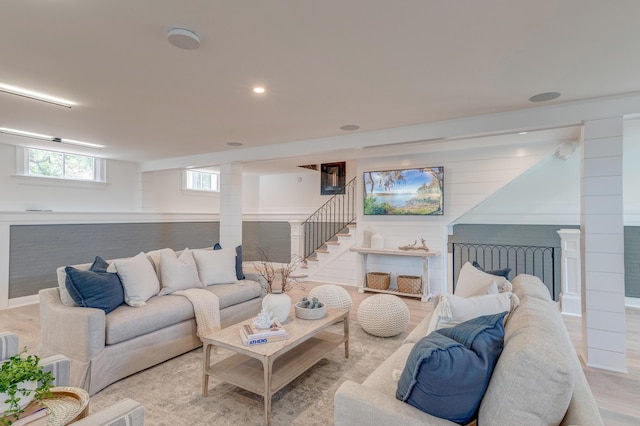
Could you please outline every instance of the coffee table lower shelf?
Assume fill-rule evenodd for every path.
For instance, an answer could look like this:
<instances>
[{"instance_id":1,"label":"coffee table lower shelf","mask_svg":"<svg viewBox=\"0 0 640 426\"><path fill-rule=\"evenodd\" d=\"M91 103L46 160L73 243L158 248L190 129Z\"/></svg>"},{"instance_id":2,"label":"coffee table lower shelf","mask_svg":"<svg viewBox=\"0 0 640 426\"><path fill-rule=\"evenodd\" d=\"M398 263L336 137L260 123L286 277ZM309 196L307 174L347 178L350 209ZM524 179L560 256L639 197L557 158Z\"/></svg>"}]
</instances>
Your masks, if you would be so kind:
<instances>
[{"instance_id":1,"label":"coffee table lower shelf","mask_svg":"<svg viewBox=\"0 0 640 426\"><path fill-rule=\"evenodd\" d=\"M243 354L237 353L213 365L208 369L207 373L229 383L262 396L266 398L281 389L323 358L330 352L345 342L345 336L329 332L320 332L279 357L272 363L270 395L265 395L264 369L262 361Z\"/></svg>"}]
</instances>

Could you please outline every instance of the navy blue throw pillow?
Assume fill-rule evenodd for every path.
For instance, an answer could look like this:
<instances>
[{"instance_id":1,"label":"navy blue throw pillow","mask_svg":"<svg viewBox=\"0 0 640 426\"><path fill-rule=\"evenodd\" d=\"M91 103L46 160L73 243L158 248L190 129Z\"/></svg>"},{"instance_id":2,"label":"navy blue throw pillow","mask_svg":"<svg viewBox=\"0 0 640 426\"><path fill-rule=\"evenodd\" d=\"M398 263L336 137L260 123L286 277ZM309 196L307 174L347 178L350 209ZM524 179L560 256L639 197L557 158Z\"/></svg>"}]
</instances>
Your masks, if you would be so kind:
<instances>
[{"instance_id":1,"label":"navy blue throw pillow","mask_svg":"<svg viewBox=\"0 0 640 426\"><path fill-rule=\"evenodd\" d=\"M410 353L399 381L396 396L400 400L434 416L446 419L458 423L466 423L474 418L487 387L495 365L502 351L504 343L504 332L503 319L507 312L478 317L451 328L437 330L417 342Z\"/></svg>"},{"instance_id":2,"label":"navy blue throw pillow","mask_svg":"<svg viewBox=\"0 0 640 426\"><path fill-rule=\"evenodd\" d=\"M497 276L501 276L508 280L511 278L509 278L510 272L513 270L510 268L506 268L495 270L485 270L479 265L477 261L473 261L472 265L478 269L486 273Z\"/></svg>"},{"instance_id":3,"label":"navy blue throw pillow","mask_svg":"<svg viewBox=\"0 0 640 426\"><path fill-rule=\"evenodd\" d=\"M96 256L94 261L90 267L89 270L93 272L107 272L107 268L109 267L109 263L99 256Z\"/></svg>"},{"instance_id":4,"label":"navy blue throw pillow","mask_svg":"<svg viewBox=\"0 0 640 426\"><path fill-rule=\"evenodd\" d=\"M243 280L246 278L243 272L242 262L243 262L242 246L239 245L235 248L236 252L235 264L236 274L237 280ZM213 249L216 250L222 249L222 246L218 242L214 244Z\"/></svg>"},{"instance_id":5,"label":"navy blue throw pillow","mask_svg":"<svg viewBox=\"0 0 640 426\"><path fill-rule=\"evenodd\" d=\"M124 303L124 291L120 279L116 273L85 271L68 266L64 269L67 275L66 280L66 288L74 301L78 306L102 309L107 314L115 309L119 306Z\"/></svg>"}]
</instances>

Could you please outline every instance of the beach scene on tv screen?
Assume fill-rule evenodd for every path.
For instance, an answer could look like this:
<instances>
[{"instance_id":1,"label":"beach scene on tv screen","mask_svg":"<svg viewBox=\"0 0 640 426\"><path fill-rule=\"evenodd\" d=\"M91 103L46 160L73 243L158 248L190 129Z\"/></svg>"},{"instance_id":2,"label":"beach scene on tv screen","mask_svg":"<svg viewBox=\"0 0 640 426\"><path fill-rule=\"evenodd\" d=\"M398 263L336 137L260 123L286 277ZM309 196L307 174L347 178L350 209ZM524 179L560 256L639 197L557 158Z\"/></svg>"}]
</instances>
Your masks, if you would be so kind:
<instances>
[{"instance_id":1,"label":"beach scene on tv screen","mask_svg":"<svg viewBox=\"0 0 640 426\"><path fill-rule=\"evenodd\" d=\"M398 170L364 172L364 190L365 194L364 215L443 215L443 167L430 167L428 168L421 168Z\"/></svg>"}]
</instances>

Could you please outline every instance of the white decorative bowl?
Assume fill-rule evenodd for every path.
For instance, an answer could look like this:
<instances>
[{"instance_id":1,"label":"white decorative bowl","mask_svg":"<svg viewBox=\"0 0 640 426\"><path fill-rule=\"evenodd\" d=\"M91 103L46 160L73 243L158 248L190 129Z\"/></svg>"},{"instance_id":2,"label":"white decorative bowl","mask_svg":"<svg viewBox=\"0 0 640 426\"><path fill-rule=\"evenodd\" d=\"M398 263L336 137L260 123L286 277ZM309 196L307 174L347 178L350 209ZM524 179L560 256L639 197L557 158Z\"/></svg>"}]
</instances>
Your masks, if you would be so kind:
<instances>
[{"instance_id":1,"label":"white decorative bowl","mask_svg":"<svg viewBox=\"0 0 640 426\"><path fill-rule=\"evenodd\" d=\"M312 309L300 307L300 303L302 302L298 302L295 306L295 311L296 317L303 319L310 320L314 320L323 318L326 314L326 305L323 303L321 303L319 308Z\"/></svg>"}]
</instances>

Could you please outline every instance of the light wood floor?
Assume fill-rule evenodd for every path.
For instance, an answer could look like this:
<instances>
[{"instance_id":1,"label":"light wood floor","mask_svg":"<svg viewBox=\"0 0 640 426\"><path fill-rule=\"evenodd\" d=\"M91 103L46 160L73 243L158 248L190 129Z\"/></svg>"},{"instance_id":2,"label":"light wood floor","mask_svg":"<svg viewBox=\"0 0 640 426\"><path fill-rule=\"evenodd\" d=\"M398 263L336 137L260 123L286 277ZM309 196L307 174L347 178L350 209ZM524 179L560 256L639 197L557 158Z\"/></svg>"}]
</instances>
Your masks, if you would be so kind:
<instances>
[{"instance_id":1,"label":"light wood floor","mask_svg":"<svg viewBox=\"0 0 640 426\"><path fill-rule=\"evenodd\" d=\"M624 425L640 425L640 309L626 308L627 334L627 359L629 374L616 373L582 366L595 397L602 416L607 426ZM12 331L20 337L20 345L29 347L32 353L37 348L40 335L39 314L39 305L35 304L0 311L0 331ZM410 322L406 331L412 330L415 325L432 312L432 303L421 303L417 298L403 298L410 310ZM565 317L565 322L573 343L580 354L582 345L581 318ZM357 310L361 301L373 293L358 294L355 287L344 286L350 293L354 303L350 316L353 321L357 321ZM295 289L289 293L294 302L304 295L317 284L307 282L301 284L301 288Z\"/></svg>"}]
</instances>

